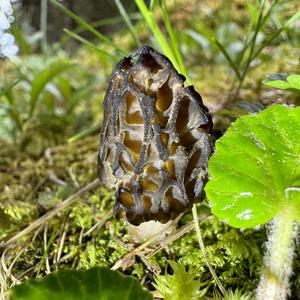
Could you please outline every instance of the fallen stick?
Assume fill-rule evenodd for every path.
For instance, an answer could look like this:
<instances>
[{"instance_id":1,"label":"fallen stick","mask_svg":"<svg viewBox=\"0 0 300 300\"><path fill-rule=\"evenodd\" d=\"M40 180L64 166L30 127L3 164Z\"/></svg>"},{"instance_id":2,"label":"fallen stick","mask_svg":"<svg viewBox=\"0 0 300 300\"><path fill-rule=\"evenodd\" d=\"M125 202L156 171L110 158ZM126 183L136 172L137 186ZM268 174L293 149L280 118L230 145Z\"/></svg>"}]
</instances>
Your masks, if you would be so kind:
<instances>
[{"instance_id":1,"label":"fallen stick","mask_svg":"<svg viewBox=\"0 0 300 300\"><path fill-rule=\"evenodd\" d=\"M99 180L95 178L95 180L85 186L74 194L72 195L62 202L56 205L56 207L49 211L38 219L36 220L21 231L19 232L7 241L1 244L0 243L0 248L5 248L9 246L37 228L42 224L46 222L54 216L60 211L65 208L74 203L78 200L77 198L86 192L90 191L101 185Z\"/></svg>"},{"instance_id":2,"label":"fallen stick","mask_svg":"<svg viewBox=\"0 0 300 300\"><path fill-rule=\"evenodd\" d=\"M194 229L194 221L189 223L178 229L174 232L170 234L161 242L159 246L148 254L146 256L141 252L149 246L153 244L153 242L157 243L156 239L160 235L168 230L170 227L165 228L143 243L126 254L115 263L111 268L111 270L117 270L129 261L136 255L148 259L155 254L167 246L175 240L179 238L188 232ZM210 216L210 210L205 210L198 219L201 222ZM169 225L172 226L172 224Z\"/></svg>"}]
</instances>

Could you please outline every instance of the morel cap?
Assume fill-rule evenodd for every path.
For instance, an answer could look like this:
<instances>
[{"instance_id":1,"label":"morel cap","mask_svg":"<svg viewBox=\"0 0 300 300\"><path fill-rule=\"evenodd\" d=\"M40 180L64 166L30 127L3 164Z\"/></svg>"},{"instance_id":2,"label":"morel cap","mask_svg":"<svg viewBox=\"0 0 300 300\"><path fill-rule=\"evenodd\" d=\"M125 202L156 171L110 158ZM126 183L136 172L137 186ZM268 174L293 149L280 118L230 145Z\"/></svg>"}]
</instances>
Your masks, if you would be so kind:
<instances>
[{"instance_id":1,"label":"morel cap","mask_svg":"<svg viewBox=\"0 0 300 300\"><path fill-rule=\"evenodd\" d=\"M185 78L176 71L169 59L157 52L149 46L144 46L132 57L122 59L113 70L104 100L104 114L100 137L100 143L98 171L101 182L116 189L116 202L114 208L114 212L117 217L126 217L129 222L135 225L151 220L156 220L164 223L174 218L191 206L195 200L201 200L204 195L204 185L207 180L207 163L212 151L210 134L212 126L212 121L207 109L202 102L201 96L195 91L193 86L184 86Z\"/></svg>"}]
</instances>

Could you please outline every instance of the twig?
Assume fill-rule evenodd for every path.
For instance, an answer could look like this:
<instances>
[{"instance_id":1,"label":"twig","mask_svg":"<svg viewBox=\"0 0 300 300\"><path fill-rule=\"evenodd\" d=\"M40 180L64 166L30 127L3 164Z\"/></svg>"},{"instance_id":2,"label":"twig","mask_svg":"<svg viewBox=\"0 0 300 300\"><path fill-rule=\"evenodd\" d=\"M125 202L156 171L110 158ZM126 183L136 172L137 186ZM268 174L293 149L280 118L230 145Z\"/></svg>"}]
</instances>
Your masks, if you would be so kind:
<instances>
[{"instance_id":1,"label":"twig","mask_svg":"<svg viewBox=\"0 0 300 300\"><path fill-rule=\"evenodd\" d=\"M224 297L226 293L226 291L216 274L208 259L207 255L203 241L202 237L198 220L197 211L196 205L194 203L192 210L194 220L195 228L199 244L201 250L205 260L207 266L221 292Z\"/></svg>"},{"instance_id":2,"label":"twig","mask_svg":"<svg viewBox=\"0 0 300 300\"><path fill-rule=\"evenodd\" d=\"M21 282L21 279L16 277L12 275L12 268L16 262L19 258L25 251L30 245L29 243L21 249L17 254L8 268L6 267L5 262L5 257L7 249L3 251L1 259L0 274L0 285L1 289L0 296L0 300L8 300L8 291L9 287L7 285L7 278L10 277L12 281L12 286ZM33 241L35 240L40 230L37 230L32 240ZM5 273L5 275L3 274L2 273L2 269Z\"/></svg>"},{"instance_id":3,"label":"twig","mask_svg":"<svg viewBox=\"0 0 300 300\"><path fill-rule=\"evenodd\" d=\"M151 244L151 243L157 239L157 235L158 236L162 234L170 228L168 227L162 230L142 244L130 252L120 259L112 266L111 270L116 270L118 269L125 263L140 252L145 248Z\"/></svg>"},{"instance_id":4,"label":"twig","mask_svg":"<svg viewBox=\"0 0 300 300\"><path fill-rule=\"evenodd\" d=\"M20 250L15 257L10 265L8 269L9 271L10 272L11 272L14 265L19 258L25 251L29 246L31 246L36 239L38 235L42 229L42 227L37 230L36 231L31 241ZM21 281L20 277L19 280Z\"/></svg>"},{"instance_id":5,"label":"twig","mask_svg":"<svg viewBox=\"0 0 300 300\"><path fill-rule=\"evenodd\" d=\"M112 217L113 213L113 209L110 209L104 216L104 217L95 224L87 231L83 234L83 237L85 237L89 235L94 231L97 229L101 228L105 223L106 221Z\"/></svg>"},{"instance_id":6,"label":"twig","mask_svg":"<svg viewBox=\"0 0 300 300\"><path fill-rule=\"evenodd\" d=\"M48 162L49 166L52 166L53 164L52 154L53 148L48 148L44 151L44 155L46 159Z\"/></svg>"},{"instance_id":7,"label":"twig","mask_svg":"<svg viewBox=\"0 0 300 300\"><path fill-rule=\"evenodd\" d=\"M7 290L7 277L3 274L2 270L4 271L0 265L0 300L4 300L6 299L4 294Z\"/></svg>"},{"instance_id":8,"label":"twig","mask_svg":"<svg viewBox=\"0 0 300 300\"><path fill-rule=\"evenodd\" d=\"M8 292L7 291L5 292L1 292L0 295L0 299L3 300L8 300Z\"/></svg>"},{"instance_id":9,"label":"twig","mask_svg":"<svg viewBox=\"0 0 300 300\"><path fill-rule=\"evenodd\" d=\"M38 268L40 263L39 261L36 265L29 268L23 272L17 275L17 278L21 281L24 277L26 275L32 271L36 271Z\"/></svg>"},{"instance_id":10,"label":"twig","mask_svg":"<svg viewBox=\"0 0 300 300\"><path fill-rule=\"evenodd\" d=\"M47 269L47 264L48 254L49 250L52 245L56 235L55 231L52 232L49 238L49 240L47 240L48 224L47 222L45 225L44 236L43 241L44 239L44 252L41 258L38 269L37 270L36 276L38 277L40 273L42 270L44 263L46 268L46 273L48 273L48 274L51 273L50 266L49 264L49 269ZM47 272L49 271L49 273Z\"/></svg>"},{"instance_id":11,"label":"twig","mask_svg":"<svg viewBox=\"0 0 300 300\"><path fill-rule=\"evenodd\" d=\"M66 186L67 184L66 182L59 178L58 177L53 170L51 170L48 172L48 176L49 180L58 185L62 186Z\"/></svg>"},{"instance_id":12,"label":"twig","mask_svg":"<svg viewBox=\"0 0 300 300\"><path fill-rule=\"evenodd\" d=\"M161 272L161 268L158 266L154 264L141 252L135 254L140 257L141 260L145 265L148 270L150 270L151 273L158 274ZM117 236L113 235L112 238L121 246L129 251L133 251L135 249L134 248L133 244L129 244L124 242L119 238ZM123 270L128 268L132 266L134 264L135 260L135 258L131 256L123 262L122 266Z\"/></svg>"},{"instance_id":13,"label":"twig","mask_svg":"<svg viewBox=\"0 0 300 300\"><path fill-rule=\"evenodd\" d=\"M68 212L65 216L61 226L60 235L57 241L58 247L57 253L55 255L54 253L53 261L53 265L57 266L61 257L62 252L65 239L67 231L68 225L67 221L69 217L69 213Z\"/></svg>"},{"instance_id":14,"label":"twig","mask_svg":"<svg viewBox=\"0 0 300 300\"><path fill-rule=\"evenodd\" d=\"M9 246L37 228L49 220L59 212L63 209L69 206L79 200L80 199L77 198L86 192L90 191L100 186L100 183L98 179L95 179L95 180L88 184L77 192L69 197L64 201L60 203L54 208L38 219L25 228L10 239L1 245L0 244L0 248L4 248Z\"/></svg>"},{"instance_id":15,"label":"twig","mask_svg":"<svg viewBox=\"0 0 300 300\"><path fill-rule=\"evenodd\" d=\"M154 249L149 253L146 256L146 258L149 258L153 256L173 242L194 229L195 229L194 225L194 221L191 221L191 222L183 226L172 233L168 236ZM208 218L211 214L210 215L209 209L202 214L202 215L198 217L198 221L201 222Z\"/></svg>"},{"instance_id":16,"label":"twig","mask_svg":"<svg viewBox=\"0 0 300 300\"><path fill-rule=\"evenodd\" d=\"M46 254L45 262L46 270L46 274L50 274L51 272L49 261L47 250L48 246L47 238L48 228L48 223L45 224L43 239L44 241L44 251Z\"/></svg>"},{"instance_id":17,"label":"twig","mask_svg":"<svg viewBox=\"0 0 300 300\"><path fill-rule=\"evenodd\" d=\"M82 228L81 229L78 240L78 249L79 249L78 251L80 256L80 251L82 243L83 236L84 232L84 227ZM81 269L80 268L80 257L78 257L78 263L76 269L77 270ZM73 265L75 265L75 263L76 259L75 258Z\"/></svg>"},{"instance_id":18,"label":"twig","mask_svg":"<svg viewBox=\"0 0 300 300\"><path fill-rule=\"evenodd\" d=\"M139 255L144 256L140 252L147 247L157 240L157 237L161 235L165 232L168 231L171 226L173 226L173 225L172 221L169 225L160 231L158 232L142 244L128 253L120 259L112 266L111 270L115 270L119 269L122 265L132 259L135 255ZM181 216L181 215L176 219L175 218L174 222L177 222Z\"/></svg>"},{"instance_id":19,"label":"twig","mask_svg":"<svg viewBox=\"0 0 300 300\"><path fill-rule=\"evenodd\" d=\"M42 227L40 227L35 233L33 237L29 243L23 247L24 248L20 250L8 268L8 269L10 273L14 265L19 258L25 251L29 246L31 246L36 239L42 229ZM23 274L25 275L33 269L36 268L36 270L39 263L35 266L32 268L27 269L26 271L21 274ZM18 275L14 276L20 281L18 282L22 282L23 277Z\"/></svg>"},{"instance_id":20,"label":"twig","mask_svg":"<svg viewBox=\"0 0 300 300\"><path fill-rule=\"evenodd\" d=\"M68 169L68 173L70 176L73 183L77 190L81 189L80 188L80 185L77 180L75 174L74 175L73 171L71 167L69 168Z\"/></svg>"},{"instance_id":21,"label":"twig","mask_svg":"<svg viewBox=\"0 0 300 300\"><path fill-rule=\"evenodd\" d=\"M17 278L16 279L6 266L5 261L6 250L3 251L1 259L1 264L2 268L5 273L5 275L11 279L13 283L13 285L16 283L20 283L20 282Z\"/></svg>"}]
</instances>

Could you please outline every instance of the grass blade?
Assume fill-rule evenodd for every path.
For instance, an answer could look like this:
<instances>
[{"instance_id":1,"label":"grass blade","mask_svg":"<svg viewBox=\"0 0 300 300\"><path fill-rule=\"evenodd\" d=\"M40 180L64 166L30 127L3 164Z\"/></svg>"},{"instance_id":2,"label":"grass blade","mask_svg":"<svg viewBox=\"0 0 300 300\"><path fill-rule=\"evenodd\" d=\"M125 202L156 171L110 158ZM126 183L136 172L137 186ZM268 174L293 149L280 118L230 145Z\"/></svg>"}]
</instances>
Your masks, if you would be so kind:
<instances>
[{"instance_id":1,"label":"grass blade","mask_svg":"<svg viewBox=\"0 0 300 300\"><path fill-rule=\"evenodd\" d=\"M80 132L68 139L68 143L73 143L86 137L97 133L100 132L101 124L97 124Z\"/></svg>"},{"instance_id":2,"label":"grass blade","mask_svg":"<svg viewBox=\"0 0 300 300\"><path fill-rule=\"evenodd\" d=\"M121 16L115 16L117 17L113 17L102 19L89 23L93 28L98 27L112 25L119 24L123 22L123 20ZM137 21L141 20L141 17L139 13L133 13L129 15L128 15L131 21L133 20L137 20ZM72 32L79 33L86 31L86 29L81 27L82 26L79 26L73 30L74 31Z\"/></svg>"},{"instance_id":3,"label":"grass blade","mask_svg":"<svg viewBox=\"0 0 300 300\"><path fill-rule=\"evenodd\" d=\"M15 37L16 43L20 49L20 53L24 56L30 55L32 52L31 46L29 42L28 42L24 33L20 27L18 25L14 24L11 28L11 31L14 37Z\"/></svg>"},{"instance_id":4,"label":"grass blade","mask_svg":"<svg viewBox=\"0 0 300 300\"><path fill-rule=\"evenodd\" d=\"M237 91L239 90L243 82L249 68L250 64L253 59L253 55L256 43L257 37L264 20L263 15L265 4L265 0L262 0L260 6L259 14L257 22L255 28L253 37L250 43L250 50L248 58L243 68L243 71L241 77L239 86Z\"/></svg>"},{"instance_id":5,"label":"grass blade","mask_svg":"<svg viewBox=\"0 0 300 300\"><path fill-rule=\"evenodd\" d=\"M23 121L19 112L17 108L13 94L11 89L10 89L6 91L6 92L3 96L6 98L9 104L8 111L11 117L14 121L18 130L21 132L23 129Z\"/></svg>"},{"instance_id":6,"label":"grass blade","mask_svg":"<svg viewBox=\"0 0 300 300\"><path fill-rule=\"evenodd\" d=\"M175 56L167 41L159 27L152 11L150 11L144 2L144 0L135 0L136 3L139 9L148 25L160 46L164 54L169 58L176 70L180 71L180 68Z\"/></svg>"},{"instance_id":7,"label":"grass blade","mask_svg":"<svg viewBox=\"0 0 300 300\"><path fill-rule=\"evenodd\" d=\"M213 36L212 40L214 43L219 49L222 53L235 73L238 79L241 80L241 78L242 78L240 73L234 62L231 58L229 54L226 50L224 46L221 43L221 42L214 37Z\"/></svg>"},{"instance_id":8,"label":"grass blade","mask_svg":"<svg viewBox=\"0 0 300 300\"><path fill-rule=\"evenodd\" d=\"M160 0L151 0L150 3L149 7L150 11L153 11L158 4L158 1Z\"/></svg>"},{"instance_id":9,"label":"grass blade","mask_svg":"<svg viewBox=\"0 0 300 300\"><path fill-rule=\"evenodd\" d=\"M275 0L270 6L266 14L263 18L262 23L262 25L264 25L271 15L274 8L278 2L280 0Z\"/></svg>"},{"instance_id":10,"label":"grass blade","mask_svg":"<svg viewBox=\"0 0 300 300\"><path fill-rule=\"evenodd\" d=\"M241 77L241 76L239 71L236 65L225 48L221 43L212 33L207 31L205 28L203 31L201 27L201 33L208 41L212 46L216 46L221 52L233 70L236 76L240 81ZM197 36L199 35L198 33L192 30L188 30L187 33L193 40L199 44L200 44L200 42Z\"/></svg>"},{"instance_id":11,"label":"grass blade","mask_svg":"<svg viewBox=\"0 0 300 300\"><path fill-rule=\"evenodd\" d=\"M50 0L51 3L59 9L65 14L71 18L77 23L84 28L93 34L103 42L110 45L118 52L123 56L127 56L127 53L120 48L112 41L104 35L99 32L80 17L75 14L63 5L56 0Z\"/></svg>"},{"instance_id":12,"label":"grass blade","mask_svg":"<svg viewBox=\"0 0 300 300\"><path fill-rule=\"evenodd\" d=\"M106 51L101 49L89 41L77 34L65 28L62 30L69 36L75 40L79 41L80 42L96 52L102 55L105 55L111 57L116 61L118 61L122 56L115 55L107 52Z\"/></svg>"},{"instance_id":13,"label":"grass blade","mask_svg":"<svg viewBox=\"0 0 300 300\"><path fill-rule=\"evenodd\" d=\"M300 19L300 11L298 11L284 23L284 25L280 28L272 35L267 39L263 43L257 50L254 54L253 57L254 60L268 44L269 45L276 37L277 37L284 31L288 29L288 27Z\"/></svg>"},{"instance_id":14,"label":"grass blade","mask_svg":"<svg viewBox=\"0 0 300 300\"><path fill-rule=\"evenodd\" d=\"M47 48L47 26L48 8L48 0L41 0L41 4L40 21L40 29L43 35L42 34L41 43L41 49L45 52Z\"/></svg>"},{"instance_id":15,"label":"grass blade","mask_svg":"<svg viewBox=\"0 0 300 300\"><path fill-rule=\"evenodd\" d=\"M63 61L59 61L61 62L56 62L52 64L46 69L39 73L34 79L32 83L31 92L31 101L29 117L30 119L33 115L36 107L37 101L41 93L46 85L55 77L66 70L67 69L73 66L75 66Z\"/></svg>"},{"instance_id":16,"label":"grass blade","mask_svg":"<svg viewBox=\"0 0 300 300\"><path fill-rule=\"evenodd\" d=\"M289 19L284 25L283 28L284 30L288 28L291 25L300 19L300 11L299 11L296 13L291 17Z\"/></svg>"},{"instance_id":17,"label":"grass blade","mask_svg":"<svg viewBox=\"0 0 300 300\"><path fill-rule=\"evenodd\" d=\"M184 67L183 61L179 48L176 36L174 33L169 17L167 9L166 2L164 1L162 1L161 8L164 21L168 34L170 38L172 49L180 68L180 72L187 78L188 81L188 75L185 66Z\"/></svg>"},{"instance_id":18,"label":"grass blade","mask_svg":"<svg viewBox=\"0 0 300 300\"><path fill-rule=\"evenodd\" d=\"M15 81L7 87L4 91L0 91L0 98L3 97L5 97L7 101L9 106L7 107L1 107L6 109L8 109L7 110L11 117L14 121L18 130L21 131L22 131L23 127L23 121L17 108L13 94L12 90L21 80L22 79L18 79Z\"/></svg>"},{"instance_id":19,"label":"grass blade","mask_svg":"<svg viewBox=\"0 0 300 300\"><path fill-rule=\"evenodd\" d=\"M125 9L120 0L114 0L115 3L118 9L120 14L128 28L129 31L132 36L133 39L138 46L140 46L140 43L137 35L133 25Z\"/></svg>"},{"instance_id":20,"label":"grass blade","mask_svg":"<svg viewBox=\"0 0 300 300\"><path fill-rule=\"evenodd\" d=\"M15 81L7 87L4 91L0 91L0 97L1 97L7 93L8 92L22 80L18 79Z\"/></svg>"}]
</instances>

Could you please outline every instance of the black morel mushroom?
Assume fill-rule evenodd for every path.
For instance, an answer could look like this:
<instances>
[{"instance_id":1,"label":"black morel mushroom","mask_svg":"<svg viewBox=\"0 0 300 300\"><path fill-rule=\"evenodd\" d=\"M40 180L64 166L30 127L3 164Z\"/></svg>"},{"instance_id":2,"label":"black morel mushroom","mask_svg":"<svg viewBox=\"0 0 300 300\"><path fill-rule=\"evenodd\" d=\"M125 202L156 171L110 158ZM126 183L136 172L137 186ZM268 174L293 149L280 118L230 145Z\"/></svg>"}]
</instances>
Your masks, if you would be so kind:
<instances>
[{"instance_id":1,"label":"black morel mushroom","mask_svg":"<svg viewBox=\"0 0 300 300\"><path fill-rule=\"evenodd\" d=\"M125 215L131 224L136 225L149 220L156 220L164 223L176 217L186 209L191 207L194 201L203 198L204 185L207 179L207 162L212 152L210 136L212 122L207 109L203 104L200 95L195 91L193 86L184 87L185 78L176 71L169 59L158 53L150 47L144 45L134 57L125 58L118 63L113 71L104 100L104 115L100 138L99 163L99 177L101 181L110 187L116 187L116 203L113 211L118 218Z\"/></svg>"}]
</instances>

